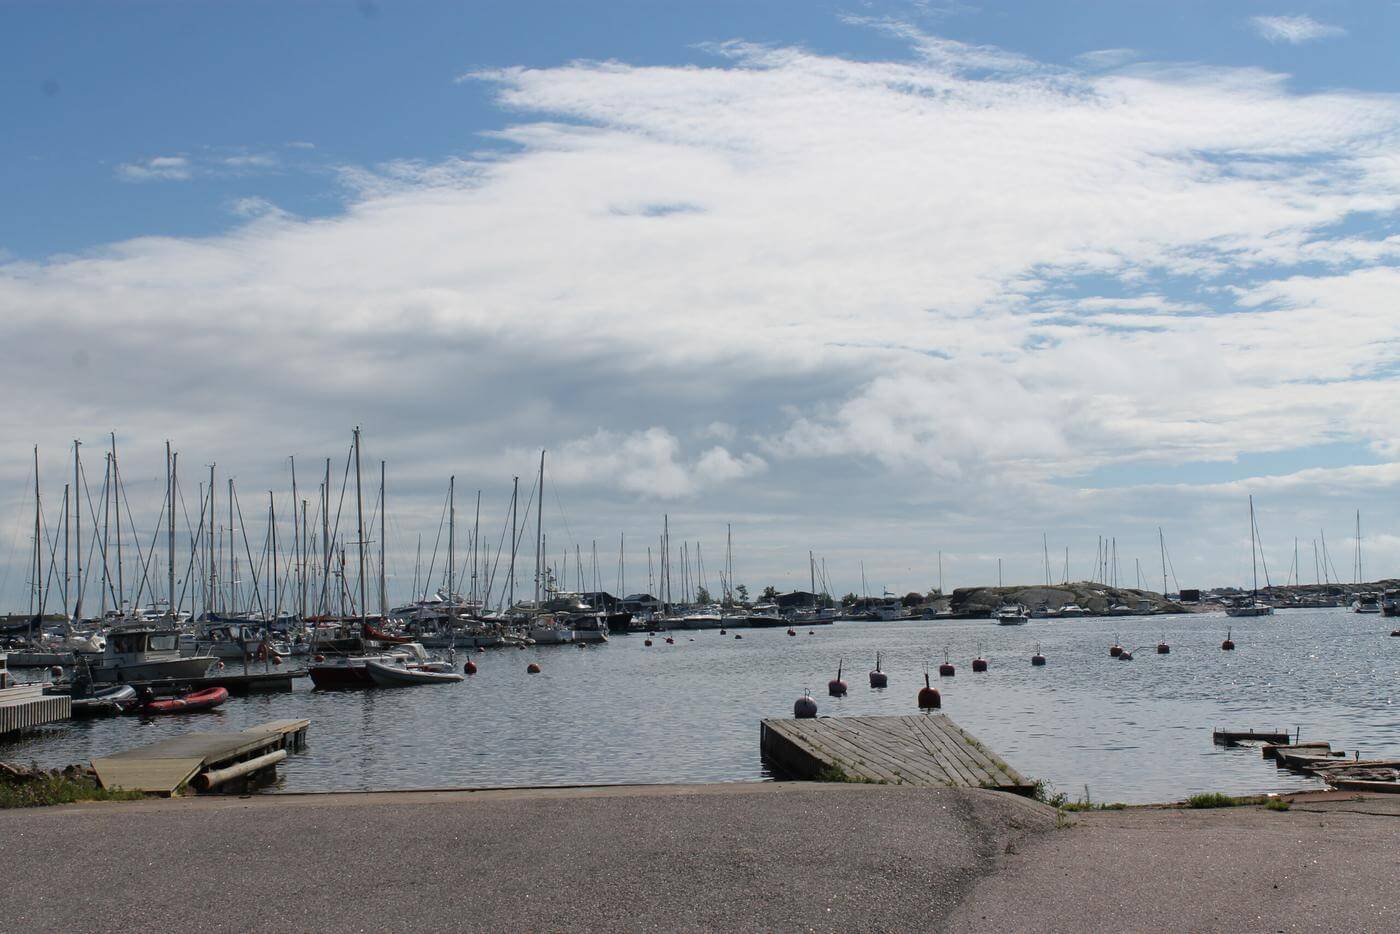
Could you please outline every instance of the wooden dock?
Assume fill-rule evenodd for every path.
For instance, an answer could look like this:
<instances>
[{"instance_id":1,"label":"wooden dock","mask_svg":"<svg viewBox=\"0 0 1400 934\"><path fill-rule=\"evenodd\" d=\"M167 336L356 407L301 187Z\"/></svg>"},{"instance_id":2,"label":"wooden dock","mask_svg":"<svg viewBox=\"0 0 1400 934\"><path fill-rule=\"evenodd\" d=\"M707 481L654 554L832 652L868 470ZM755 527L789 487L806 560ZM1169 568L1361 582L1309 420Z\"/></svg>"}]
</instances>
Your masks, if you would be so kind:
<instances>
[{"instance_id":1,"label":"wooden dock","mask_svg":"<svg viewBox=\"0 0 1400 934\"><path fill-rule=\"evenodd\" d=\"M304 748L309 719L272 721L237 733L192 732L144 747L92 760L92 765L103 788L120 788L170 796L202 774L237 770L240 765L251 763L260 771L274 766L289 751ZM246 771L229 778L244 777Z\"/></svg>"},{"instance_id":2,"label":"wooden dock","mask_svg":"<svg viewBox=\"0 0 1400 934\"><path fill-rule=\"evenodd\" d=\"M44 682L0 688L0 736L32 729L46 724L68 719L71 715L71 698L66 695L45 695L42 690L47 686Z\"/></svg>"},{"instance_id":3,"label":"wooden dock","mask_svg":"<svg viewBox=\"0 0 1400 934\"><path fill-rule=\"evenodd\" d=\"M801 780L842 775L848 780L921 786L953 786L995 789L1030 795L1036 786L976 739L940 713L892 717L828 717L808 719L764 719L761 723L761 749L767 761L779 772Z\"/></svg>"}]
</instances>

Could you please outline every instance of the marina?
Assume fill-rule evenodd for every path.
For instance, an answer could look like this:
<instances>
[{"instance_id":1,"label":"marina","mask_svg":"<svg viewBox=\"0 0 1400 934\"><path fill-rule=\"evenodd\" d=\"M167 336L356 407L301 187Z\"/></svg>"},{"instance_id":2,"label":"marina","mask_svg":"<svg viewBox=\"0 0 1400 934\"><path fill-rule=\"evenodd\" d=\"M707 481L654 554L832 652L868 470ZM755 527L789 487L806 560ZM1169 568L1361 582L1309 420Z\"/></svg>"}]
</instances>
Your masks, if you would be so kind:
<instances>
[{"instance_id":1,"label":"marina","mask_svg":"<svg viewBox=\"0 0 1400 934\"><path fill-rule=\"evenodd\" d=\"M1378 619L1338 609L1288 610L1256 620L1205 614L1134 619L1084 617L1003 627L988 619L839 622L832 626L748 629L739 641L716 630L671 631L671 641L622 634L581 651L573 645L512 647L457 654L456 671L476 667L462 682L404 689L315 690L307 678L294 679L292 691L236 695L214 710L199 713L62 722L7 741L3 757L57 768L199 730L242 730L276 718L315 721L317 742L282 768L268 792L544 785L753 781L773 778L757 742L760 720L790 718L795 698L811 689L822 717L903 717L918 714L915 698L925 666L949 654L958 676L934 679L946 715L1025 775L1077 799L1087 784L1093 800L1135 803L1176 800L1199 791L1251 794L1323 788L1316 774L1261 767L1259 755L1213 743L1213 730L1238 727L1326 740L1373 760L1400 752L1400 731L1387 698L1400 670L1400 646ZM1170 642L1170 655L1141 650L1134 664L1123 664L1106 651L1116 638L1129 649ZM839 698L821 691L844 658L850 689ZM869 688L864 669L875 669L877 652L886 688ZM1219 640L1230 626L1237 649L1222 653ZM972 673L972 660L981 655L988 671Z\"/></svg>"}]
</instances>

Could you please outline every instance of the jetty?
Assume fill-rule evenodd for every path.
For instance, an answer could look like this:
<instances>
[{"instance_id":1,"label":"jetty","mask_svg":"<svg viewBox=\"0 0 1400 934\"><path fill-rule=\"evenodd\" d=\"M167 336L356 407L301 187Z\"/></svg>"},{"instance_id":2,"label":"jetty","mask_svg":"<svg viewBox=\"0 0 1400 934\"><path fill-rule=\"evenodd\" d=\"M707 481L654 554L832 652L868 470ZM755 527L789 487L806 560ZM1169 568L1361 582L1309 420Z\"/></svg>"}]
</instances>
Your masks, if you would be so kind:
<instances>
[{"instance_id":1,"label":"jetty","mask_svg":"<svg viewBox=\"0 0 1400 934\"><path fill-rule=\"evenodd\" d=\"M304 749L310 721L305 719L273 721L235 733L193 732L111 756L92 759L92 766L102 787L133 790L169 797L190 783L202 791L272 770L289 752Z\"/></svg>"},{"instance_id":2,"label":"jetty","mask_svg":"<svg viewBox=\"0 0 1400 934\"><path fill-rule=\"evenodd\" d=\"M1036 786L943 714L920 714L907 716L829 717L806 719L765 719L761 721L761 749L767 763L786 776L801 779L829 779L915 786L988 788L1030 795Z\"/></svg>"},{"instance_id":3,"label":"jetty","mask_svg":"<svg viewBox=\"0 0 1400 934\"><path fill-rule=\"evenodd\" d=\"M68 719L71 715L71 698L66 695L45 695L44 690L49 684L41 682L0 688L0 736L21 732L51 723Z\"/></svg>"}]
</instances>

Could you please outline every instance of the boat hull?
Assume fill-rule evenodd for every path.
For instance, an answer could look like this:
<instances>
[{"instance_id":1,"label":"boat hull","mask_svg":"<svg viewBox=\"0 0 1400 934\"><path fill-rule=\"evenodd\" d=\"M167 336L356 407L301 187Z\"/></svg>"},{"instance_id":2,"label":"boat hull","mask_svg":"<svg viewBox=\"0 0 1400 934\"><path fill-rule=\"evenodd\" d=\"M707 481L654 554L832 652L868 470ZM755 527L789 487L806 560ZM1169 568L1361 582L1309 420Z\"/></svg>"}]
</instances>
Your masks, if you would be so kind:
<instances>
[{"instance_id":1,"label":"boat hull","mask_svg":"<svg viewBox=\"0 0 1400 934\"><path fill-rule=\"evenodd\" d=\"M410 669L400 666L376 662L369 662L364 666L369 676L377 687L405 687L432 684L443 684L456 683L464 680L464 675L450 671L435 671L419 669Z\"/></svg>"}]
</instances>

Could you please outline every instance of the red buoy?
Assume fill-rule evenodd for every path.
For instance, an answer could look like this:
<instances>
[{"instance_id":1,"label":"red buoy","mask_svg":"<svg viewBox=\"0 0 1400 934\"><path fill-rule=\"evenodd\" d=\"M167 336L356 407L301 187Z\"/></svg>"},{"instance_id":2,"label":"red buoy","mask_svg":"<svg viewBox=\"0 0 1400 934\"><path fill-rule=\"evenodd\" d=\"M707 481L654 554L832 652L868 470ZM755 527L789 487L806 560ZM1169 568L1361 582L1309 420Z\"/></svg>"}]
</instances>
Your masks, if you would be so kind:
<instances>
[{"instance_id":1,"label":"red buoy","mask_svg":"<svg viewBox=\"0 0 1400 934\"><path fill-rule=\"evenodd\" d=\"M881 654L877 652L876 664L875 669L869 672L869 684L872 689L882 689L887 687L888 680L887 675L881 668Z\"/></svg>"},{"instance_id":2,"label":"red buoy","mask_svg":"<svg viewBox=\"0 0 1400 934\"><path fill-rule=\"evenodd\" d=\"M651 639L645 639L644 642L644 646L650 647L654 644Z\"/></svg>"},{"instance_id":3,"label":"red buoy","mask_svg":"<svg viewBox=\"0 0 1400 934\"><path fill-rule=\"evenodd\" d=\"M1123 650L1121 646L1115 642L1110 648L1109 653L1111 657L1116 658L1120 657L1123 652Z\"/></svg>"},{"instance_id":4,"label":"red buoy","mask_svg":"<svg viewBox=\"0 0 1400 934\"><path fill-rule=\"evenodd\" d=\"M945 649L945 660L939 667L939 673L941 677L950 677L955 675L955 668L949 660L947 651Z\"/></svg>"},{"instance_id":5,"label":"red buoy","mask_svg":"<svg viewBox=\"0 0 1400 934\"><path fill-rule=\"evenodd\" d=\"M527 665L526 673L533 674L540 673L541 669L540 664L532 662Z\"/></svg>"},{"instance_id":6,"label":"red buoy","mask_svg":"<svg viewBox=\"0 0 1400 934\"><path fill-rule=\"evenodd\" d=\"M796 636L797 634L795 630L791 628L787 629L787 636Z\"/></svg>"},{"instance_id":7,"label":"red buoy","mask_svg":"<svg viewBox=\"0 0 1400 934\"><path fill-rule=\"evenodd\" d=\"M1039 647L1037 647L1037 651L1031 658L1031 664L1038 667L1046 665L1046 657L1040 653Z\"/></svg>"},{"instance_id":8,"label":"red buoy","mask_svg":"<svg viewBox=\"0 0 1400 934\"><path fill-rule=\"evenodd\" d=\"M988 669L988 661L980 655L972 661L972 669L974 673L985 673Z\"/></svg>"},{"instance_id":9,"label":"red buoy","mask_svg":"<svg viewBox=\"0 0 1400 934\"><path fill-rule=\"evenodd\" d=\"M830 696L837 697L846 696L848 689L848 684L841 678L843 662L838 662L838 671L836 677L828 682L828 692Z\"/></svg>"},{"instance_id":10,"label":"red buoy","mask_svg":"<svg viewBox=\"0 0 1400 934\"><path fill-rule=\"evenodd\" d=\"M809 692L804 692L804 695L798 699L794 704L794 717L803 719L810 718L815 718L817 715L817 705L815 701L811 696Z\"/></svg>"},{"instance_id":11,"label":"red buoy","mask_svg":"<svg viewBox=\"0 0 1400 934\"><path fill-rule=\"evenodd\" d=\"M478 672L478 667L475 662L469 659L464 666L464 672L468 675L473 675Z\"/></svg>"},{"instance_id":12,"label":"red buoy","mask_svg":"<svg viewBox=\"0 0 1400 934\"><path fill-rule=\"evenodd\" d=\"M917 697L917 702L920 709L924 710L937 709L941 708L941 696L938 690L932 688L929 682L929 675L925 671L925 686L919 690Z\"/></svg>"},{"instance_id":13,"label":"red buoy","mask_svg":"<svg viewBox=\"0 0 1400 934\"><path fill-rule=\"evenodd\" d=\"M1156 650L1157 654L1169 654L1171 650L1169 645L1165 641L1158 643Z\"/></svg>"},{"instance_id":14,"label":"red buoy","mask_svg":"<svg viewBox=\"0 0 1400 934\"><path fill-rule=\"evenodd\" d=\"M1235 645L1231 638L1232 632L1227 629L1227 636L1221 645L1221 649L1225 651L1232 651L1235 649Z\"/></svg>"}]
</instances>

